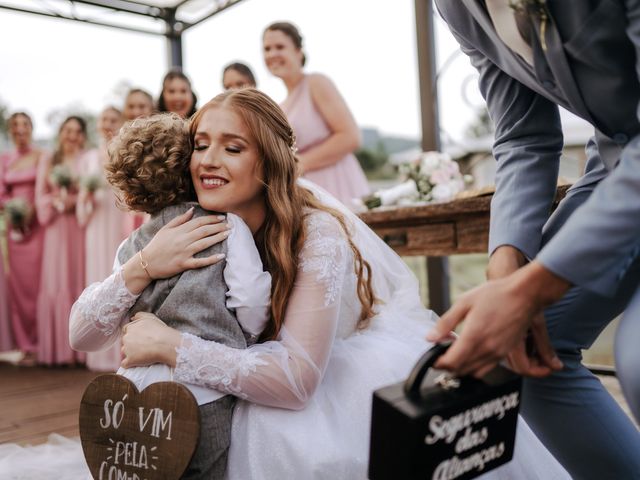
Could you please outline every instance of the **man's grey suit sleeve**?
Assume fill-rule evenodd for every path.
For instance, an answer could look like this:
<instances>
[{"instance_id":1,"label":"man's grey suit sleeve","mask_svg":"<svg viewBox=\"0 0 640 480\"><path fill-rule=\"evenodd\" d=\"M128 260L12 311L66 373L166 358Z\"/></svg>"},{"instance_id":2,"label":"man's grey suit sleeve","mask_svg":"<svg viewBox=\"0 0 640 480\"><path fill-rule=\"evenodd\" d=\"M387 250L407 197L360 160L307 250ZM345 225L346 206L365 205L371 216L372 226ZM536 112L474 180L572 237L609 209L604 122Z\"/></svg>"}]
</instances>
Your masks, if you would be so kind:
<instances>
[{"instance_id":1,"label":"man's grey suit sleeve","mask_svg":"<svg viewBox=\"0 0 640 480\"><path fill-rule=\"evenodd\" d=\"M534 258L541 247L542 228L548 218L555 193L563 140L558 108L555 104L536 93L504 72L455 31L450 29L480 75L479 83L481 92L487 103L490 115L496 128L493 152L497 161L496 192L492 201L489 246L490 254L501 245L513 245L529 258Z\"/></svg>"},{"instance_id":2,"label":"man's grey suit sleeve","mask_svg":"<svg viewBox=\"0 0 640 480\"><path fill-rule=\"evenodd\" d=\"M589 198L571 217L540 253L539 258L543 265L558 275L576 284L605 295L612 295L640 243L640 135L635 135L628 143L623 150L618 166L597 186ZM635 46L636 54L636 74L640 79L640 0L626 0L628 20L627 34ZM640 122L640 105L637 114Z\"/></svg>"}]
</instances>

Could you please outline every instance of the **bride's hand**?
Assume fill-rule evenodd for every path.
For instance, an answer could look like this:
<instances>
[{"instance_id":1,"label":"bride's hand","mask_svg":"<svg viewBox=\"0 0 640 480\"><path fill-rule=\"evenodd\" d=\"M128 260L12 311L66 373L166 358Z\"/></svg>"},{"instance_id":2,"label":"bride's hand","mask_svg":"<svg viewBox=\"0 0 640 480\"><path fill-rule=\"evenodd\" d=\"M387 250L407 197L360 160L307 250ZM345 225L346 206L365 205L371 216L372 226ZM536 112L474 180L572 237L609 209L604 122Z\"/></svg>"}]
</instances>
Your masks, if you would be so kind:
<instances>
[{"instance_id":1,"label":"bride's hand","mask_svg":"<svg viewBox=\"0 0 640 480\"><path fill-rule=\"evenodd\" d=\"M169 327L152 313L140 312L133 317L131 322L123 327L122 345L121 350L123 357L121 364L122 368L129 368L137 366L146 366L156 363L160 363L175 367L176 361L176 348L180 346L182 338L180 332Z\"/></svg>"},{"instance_id":2,"label":"bride's hand","mask_svg":"<svg viewBox=\"0 0 640 480\"><path fill-rule=\"evenodd\" d=\"M224 216L209 215L192 219L193 213L193 208L183 214L176 217L159 230L155 236L143 250L144 259L147 263L147 270L152 279L167 278L187 270L213 265L224 258L224 254L212 255L208 257L194 258L194 255L205 249L222 241L229 235L229 226L224 220Z\"/></svg>"}]
</instances>

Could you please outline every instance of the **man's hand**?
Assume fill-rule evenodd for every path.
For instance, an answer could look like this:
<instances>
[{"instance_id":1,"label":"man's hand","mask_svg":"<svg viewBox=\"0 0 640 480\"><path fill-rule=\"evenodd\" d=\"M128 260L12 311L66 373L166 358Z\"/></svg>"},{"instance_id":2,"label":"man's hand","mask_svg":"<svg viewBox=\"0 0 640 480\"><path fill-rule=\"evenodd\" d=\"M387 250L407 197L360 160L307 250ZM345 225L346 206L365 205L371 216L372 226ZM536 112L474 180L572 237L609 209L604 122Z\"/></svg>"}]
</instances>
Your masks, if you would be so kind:
<instances>
[{"instance_id":1,"label":"man's hand","mask_svg":"<svg viewBox=\"0 0 640 480\"><path fill-rule=\"evenodd\" d=\"M551 345L543 313L539 313L532 318L532 325L525 340L519 343L517 347L508 354L507 359L510 369L517 373L532 377L544 377L550 375L555 370L549 365L554 365L557 359L554 351ZM561 363L558 364L561 369Z\"/></svg>"},{"instance_id":2,"label":"man's hand","mask_svg":"<svg viewBox=\"0 0 640 480\"><path fill-rule=\"evenodd\" d=\"M537 314L533 321L536 326L536 333L529 331L525 340L519 343L517 347L508 354L507 361L512 370L521 374L527 373L534 377L541 377L549 375L553 372L541 359L538 350L527 348L532 344L534 336L540 337L542 343L551 344L548 340L548 333L544 324L544 318L543 314ZM488 280L494 280L506 277L525 265L527 260L521 251L510 245L503 245L495 249L489 260L486 275ZM549 348L544 347L546 352L553 358L553 351Z\"/></svg>"},{"instance_id":3,"label":"man's hand","mask_svg":"<svg viewBox=\"0 0 640 480\"><path fill-rule=\"evenodd\" d=\"M465 294L440 319L426 338L431 341L441 341L462 321L466 321L463 331L447 352L436 363L435 367L453 371L459 375L483 376L501 360L513 351L515 367L524 375L540 376L562 368L562 364L551 347L542 315L542 308L561 297L569 286L568 282L556 276L536 261L499 280L491 280ZM537 350L540 363L527 357L525 347L527 331L531 331L532 339Z\"/></svg>"}]
</instances>

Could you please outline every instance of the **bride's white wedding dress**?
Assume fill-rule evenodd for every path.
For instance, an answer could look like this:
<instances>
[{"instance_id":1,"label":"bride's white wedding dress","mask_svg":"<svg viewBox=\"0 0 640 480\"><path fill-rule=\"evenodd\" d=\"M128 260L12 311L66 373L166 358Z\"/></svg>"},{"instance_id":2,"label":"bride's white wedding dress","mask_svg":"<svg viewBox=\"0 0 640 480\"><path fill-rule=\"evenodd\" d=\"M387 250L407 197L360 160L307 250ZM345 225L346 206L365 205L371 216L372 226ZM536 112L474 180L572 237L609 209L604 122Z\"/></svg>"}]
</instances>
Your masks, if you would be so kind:
<instances>
[{"instance_id":1,"label":"bride's white wedding dress","mask_svg":"<svg viewBox=\"0 0 640 480\"><path fill-rule=\"evenodd\" d=\"M173 378L179 381L206 386L239 396L234 416L227 477L232 480L329 479L366 479L367 471L372 391L378 388L404 379L417 359L430 346L423 338L434 322L434 315L420 304L417 281L399 257L364 224L333 199L307 182L300 182L317 194L325 204L338 209L345 215L355 244L372 267L374 292L381 302L368 327L359 331L357 327L360 310L352 251L338 222L328 212L310 211L306 219L307 236L301 253L298 272L279 339L239 350L212 343L184 333ZM514 461L484 475L488 479L554 479L570 477L523 422L519 421ZM131 299L120 276L116 273L78 301L85 302L84 321L95 322L97 332L119 327ZM29 449L7 450L0 446L0 478L15 478L2 469L8 464L2 457L8 451L14 462L34 463ZM105 299L123 298L126 308ZM100 301L108 305L98 316Z\"/></svg>"}]
</instances>

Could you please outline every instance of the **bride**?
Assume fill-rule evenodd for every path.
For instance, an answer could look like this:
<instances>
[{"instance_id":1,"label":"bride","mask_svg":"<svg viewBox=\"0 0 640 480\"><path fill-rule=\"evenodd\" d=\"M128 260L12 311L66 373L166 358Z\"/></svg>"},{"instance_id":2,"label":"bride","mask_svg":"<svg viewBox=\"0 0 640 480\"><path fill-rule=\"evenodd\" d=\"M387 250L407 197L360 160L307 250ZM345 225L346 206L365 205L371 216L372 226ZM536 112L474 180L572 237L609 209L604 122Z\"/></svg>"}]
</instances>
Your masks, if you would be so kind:
<instances>
[{"instance_id":1,"label":"bride","mask_svg":"<svg viewBox=\"0 0 640 480\"><path fill-rule=\"evenodd\" d=\"M372 390L404 379L417 359L430 345L422 339L434 323L434 314L420 305L417 281L401 260L363 223L337 201L307 181L297 180L293 133L282 111L270 98L255 89L228 91L209 102L192 118L191 131L195 142L190 168L199 203L208 210L234 212L250 227L272 278L272 319L262 336L265 341L241 351L175 331L150 314L128 325L123 336L124 368L163 362L174 369L173 379L227 392L239 398L234 414L227 474L228 479L365 479L367 471ZM88 288L78 301L71 320L71 334L98 339L105 329L119 329L129 321L125 314L137 297L130 292L144 289L136 261L117 268L111 277ZM169 276L199 265L192 256L209 241L207 228L184 215L181 224L162 229L144 249L149 271L156 277ZM569 477L524 423L519 421L514 460L482 478L552 479ZM216 177L220 186L213 188L203 179Z\"/></svg>"}]
</instances>

